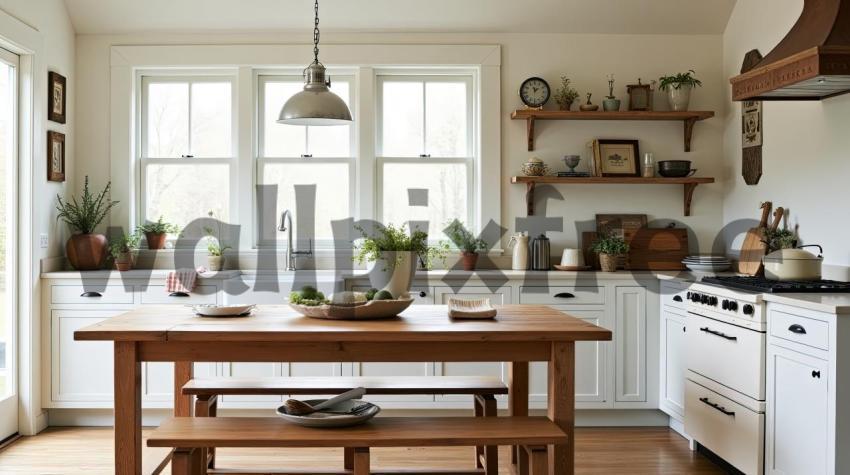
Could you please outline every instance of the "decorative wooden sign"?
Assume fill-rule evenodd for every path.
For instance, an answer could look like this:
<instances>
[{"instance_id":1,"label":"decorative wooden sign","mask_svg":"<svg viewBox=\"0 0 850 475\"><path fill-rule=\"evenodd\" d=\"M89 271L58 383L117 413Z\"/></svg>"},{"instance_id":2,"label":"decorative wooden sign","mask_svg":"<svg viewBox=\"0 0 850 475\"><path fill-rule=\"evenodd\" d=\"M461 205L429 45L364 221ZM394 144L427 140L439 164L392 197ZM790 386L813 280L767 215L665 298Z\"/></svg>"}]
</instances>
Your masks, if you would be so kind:
<instances>
[{"instance_id":1,"label":"decorative wooden sign","mask_svg":"<svg viewBox=\"0 0 850 475\"><path fill-rule=\"evenodd\" d=\"M762 101L742 101L742 175L747 185L757 185L762 175L763 115ZM754 68L761 60L763 55L755 48L746 54L741 69L742 74Z\"/></svg>"}]
</instances>

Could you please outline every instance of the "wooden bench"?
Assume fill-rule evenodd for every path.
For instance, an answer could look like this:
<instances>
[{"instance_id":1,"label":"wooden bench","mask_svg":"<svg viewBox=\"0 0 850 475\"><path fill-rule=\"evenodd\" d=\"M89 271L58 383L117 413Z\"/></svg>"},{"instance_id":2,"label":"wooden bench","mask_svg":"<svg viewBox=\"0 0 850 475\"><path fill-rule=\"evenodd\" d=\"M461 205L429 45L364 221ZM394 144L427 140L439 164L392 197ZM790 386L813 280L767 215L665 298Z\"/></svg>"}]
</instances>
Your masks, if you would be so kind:
<instances>
[{"instance_id":1,"label":"wooden bench","mask_svg":"<svg viewBox=\"0 0 850 475\"><path fill-rule=\"evenodd\" d=\"M548 475L547 445L564 444L567 440L565 433L546 417L378 417L363 425L342 429L319 429L297 426L275 417L221 417L217 418L169 418L147 438L148 447L173 447L172 475L198 475L208 473L203 454L206 447L228 447L237 448L260 447L291 448L311 447L350 448L353 454L352 468L339 473L370 474L370 447L423 447L520 445L528 454L529 466L520 469L532 475ZM478 469L454 473L483 473L483 469ZM224 470L215 469L214 473L228 473ZM264 471L255 473L275 473Z\"/></svg>"},{"instance_id":2,"label":"wooden bench","mask_svg":"<svg viewBox=\"0 0 850 475\"><path fill-rule=\"evenodd\" d=\"M423 394L438 395L474 395L474 416L479 417L495 417L497 413L495 395L508 393L507 386L498 378L458 376L431 376L427 377L291 377L269 378L216 378L192 379L183 386L182 394L196 396L195 417L215 417L217 413L218 397L225 395L316 395L338 394L355 387L365 387L368 395L419 395ZM478 468L485 468L486 475L498 475L498 452L496 448L480 445L475 448L474 464ZM346 449L343 466L348 470L352 467L354 451ZM215 468L215 453L213 447L205 454L210 468Z\"/></svg>"}]
</instances>

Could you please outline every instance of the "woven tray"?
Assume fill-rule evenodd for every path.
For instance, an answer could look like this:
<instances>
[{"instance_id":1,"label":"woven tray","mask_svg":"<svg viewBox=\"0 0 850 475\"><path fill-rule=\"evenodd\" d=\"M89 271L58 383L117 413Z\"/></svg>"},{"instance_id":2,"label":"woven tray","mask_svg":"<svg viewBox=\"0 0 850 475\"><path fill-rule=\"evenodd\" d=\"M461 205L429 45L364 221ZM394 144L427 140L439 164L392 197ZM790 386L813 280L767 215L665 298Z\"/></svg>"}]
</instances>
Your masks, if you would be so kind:
<instances>
[{"instance_id":1,"label":"woven tray","mask_svg":"<svg viewBox=\"0 0 850 475\"><path fill-rule=\"evenodd\" d=\"M347 320L367 320L393 318L402 312L410 306L414 300L410 299L386 300L374 300L358 305L332 305L310 306L298 305L290 303L290 307L301 314L308 317L324 319Z\"/></svg>"}]
</instances>

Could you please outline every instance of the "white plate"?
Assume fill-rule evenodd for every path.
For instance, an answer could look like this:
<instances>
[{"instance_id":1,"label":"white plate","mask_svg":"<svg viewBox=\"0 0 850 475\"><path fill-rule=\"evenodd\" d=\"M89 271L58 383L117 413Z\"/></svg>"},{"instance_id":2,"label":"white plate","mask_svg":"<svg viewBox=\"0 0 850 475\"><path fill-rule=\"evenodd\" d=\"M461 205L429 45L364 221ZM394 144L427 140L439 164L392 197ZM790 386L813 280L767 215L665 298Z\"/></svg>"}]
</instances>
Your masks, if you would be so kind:
<instances>
[{"instance_id":1,"label":"white plate","mask_svg":"<svg viewBox=\"0 0 850 475\"><path fill-rule=\"evenodd\" d=\"M365 412L357 415L343 414L330 414L322 412L318 412L303 416L299 416L291 415L286 412L286 406L281 406L276 409L276 414L288 422L307 427L325 428L346 427L364 423L372 418L380 412L380 407L374 404ZM360 400L348 400L335 405L328 410L339 411L347 411L354 407L367 403L366 401ZM328 400L326 399L304 400L302 401L314 406Z\"/></svg>"},{"instance_id":2,"label":"white plate","mask_svg":"<svg viewBox=\"0 0 850 475\"><path fill-rule=\"evenodd\" d=\"M208 317L229 317L248 316L255 307L255 305L218 305L210 304L208 305L192 305L191 308L197 315Z\"/></svg>"},{"instance_id":3,"label":"white plate","mask_svg":"<svg viewBox=\"0 0 850 475\"><path fill-rule=\"evenodd\" d=\"M717 264L698 264L690 263L683 261L683 262L687 268L693 271L700 272L721 272L727 270L731 267L731 263Z\"/></svg>"}]
</instances>

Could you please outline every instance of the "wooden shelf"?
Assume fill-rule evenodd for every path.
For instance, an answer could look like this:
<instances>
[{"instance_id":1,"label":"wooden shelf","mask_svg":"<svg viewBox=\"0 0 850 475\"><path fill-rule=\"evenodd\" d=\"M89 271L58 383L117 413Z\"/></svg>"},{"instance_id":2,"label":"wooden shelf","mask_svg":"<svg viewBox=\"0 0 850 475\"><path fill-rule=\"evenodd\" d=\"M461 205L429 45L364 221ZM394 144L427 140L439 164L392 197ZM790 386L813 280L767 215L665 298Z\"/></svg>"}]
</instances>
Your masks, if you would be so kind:
<instances>
[{"instance_id":1,"label":"wooden shelf","mask_svg":"<svg viewBox=\"0 0 850 475\"><path fill-rule=\"evenodd\" d=\"M534 151L534 126L536 120L618 120L641 121L682 121L684 128L684 152L691 152L691 141L694 124L699 121L714 117L714 111L613 111L609 112L603 111L552 111L527 109L525 110L516 110L511 113L511 120L525 120L527 124L527 131L528 151Z\"/></svg>"},{"instance_id":2,"label":"wooden shelf","mask_svg":"<svg viewBox=\"0 0 850 475\"><path fill-rule=\"evenodd\" d=\"M714 177L699 177L667 178L659 177L653 178L631 177L589 177L525 176L515 176L511 178L511 183L525 183L527 187L526 199L528 216L534 216L534 192L536 184L630 184L653 185L671 185L682 184L684 193L683 201L684 209L684 216L691 216L691 203L694 190L700 184L715 183Z\"/></svg>"}]
</instances>

